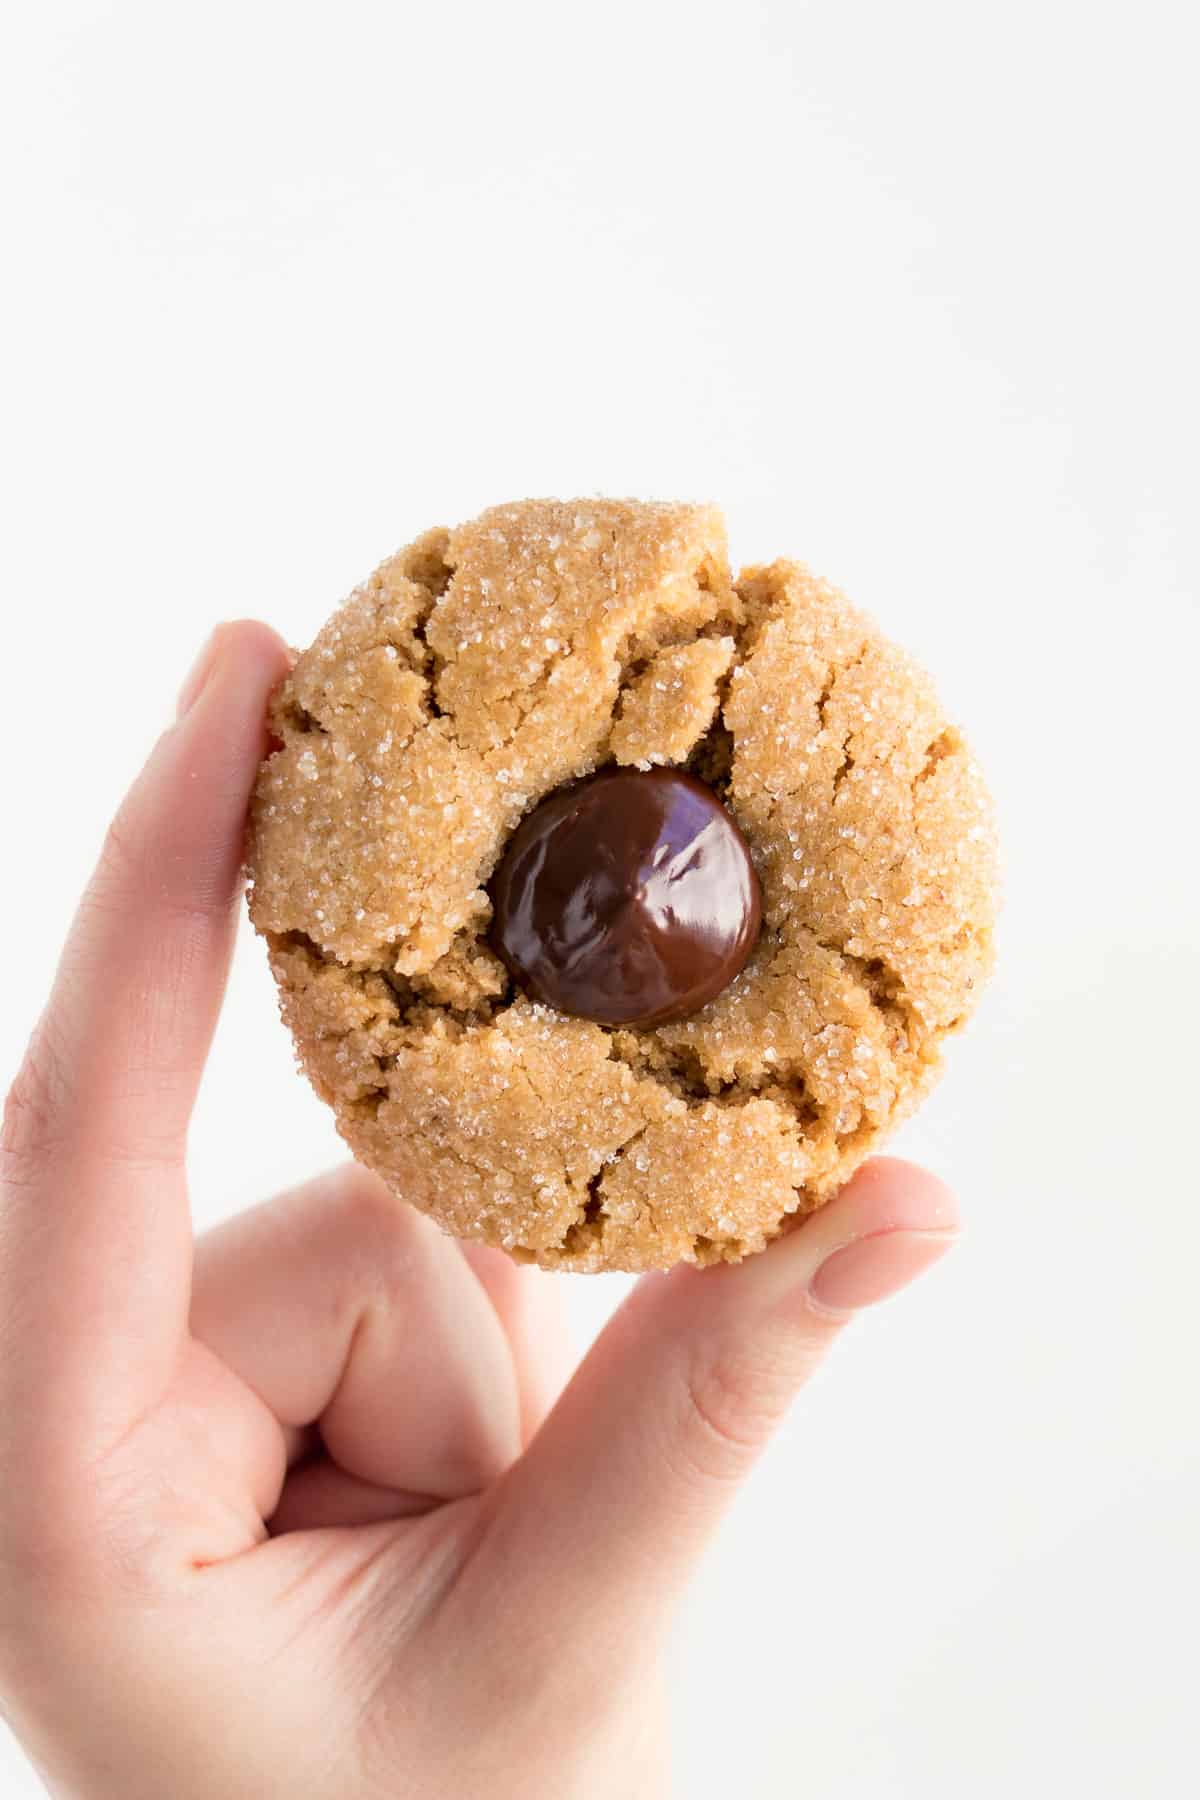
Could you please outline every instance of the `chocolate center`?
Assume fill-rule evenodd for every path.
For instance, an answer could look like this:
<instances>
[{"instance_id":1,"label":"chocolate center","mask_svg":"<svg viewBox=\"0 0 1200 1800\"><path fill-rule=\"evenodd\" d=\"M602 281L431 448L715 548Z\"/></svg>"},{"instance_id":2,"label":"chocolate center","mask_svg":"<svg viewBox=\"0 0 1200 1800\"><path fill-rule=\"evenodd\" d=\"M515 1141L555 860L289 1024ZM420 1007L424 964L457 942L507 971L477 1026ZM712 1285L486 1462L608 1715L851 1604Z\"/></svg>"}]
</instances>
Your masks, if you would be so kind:
<instances>
[{"instance_id":1,"label":"chocolate center","mask_svg":"<svg viewBox=\"0 0 1200 1800\"><path fill-rule=\"evenodd\" d=\"M746 844L735 822L709 787L676 770L611 768L547 797L517 828L489 886L495 914L489 941L513 974L535 998L561 1011L611 1025L654 1025L692 1013L719 994L743 967L758 937L761 921L761 894Z\"/></svg>"}]
</instances>

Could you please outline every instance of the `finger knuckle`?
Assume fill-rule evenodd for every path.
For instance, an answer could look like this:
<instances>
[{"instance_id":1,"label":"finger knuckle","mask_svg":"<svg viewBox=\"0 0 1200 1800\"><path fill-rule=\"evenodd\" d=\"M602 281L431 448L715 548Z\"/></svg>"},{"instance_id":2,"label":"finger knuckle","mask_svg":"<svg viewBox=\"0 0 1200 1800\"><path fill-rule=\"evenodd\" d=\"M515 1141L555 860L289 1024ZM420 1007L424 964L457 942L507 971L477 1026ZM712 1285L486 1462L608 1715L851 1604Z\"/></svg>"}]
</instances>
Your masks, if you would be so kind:
<instances>
[{"instance_id":1,"label":"finger knuckle","mask_svg":"<svg viewBox=\"0 0 1200 1800\"><path fill-rule=\"evenodd\" d=\"M145 846L127 807L123 807L111 821L104 835L93 886L97 895L103 897L110 891L123 889L130 881L138 879L146 865Z\"/></svg>"},{"instance_id":2,"label":"finger knuckle","mask_svg":"<svg viewBox=\"0 0 1200 1800\"><path fill-rule=\"evenodd\" d=\"M131 909L153 908L160 920L174 928L194 927L205 932L227 920L231 891L227 880L207 870L198 876L196 868L179 851L177 822L159 813L142 817L139 807L128 801L107 829L94 875L80 905L81 913L103 921L126 918Z\"/></svg>"},{"instance_id":3,"label":"finger knuckle","mask_svg":"<svg viewBox=\"0 0 1200 1800\"><path fill-rule=\"evenodd\" d=\"M681 1456L692 1474L707 1481L737 1481L765 1444L787 1407L778 1372L763 1355L737 1347L725 1346L685 1363L682 1379L683 1430L677 1435Z\"/></svg>"},{"instance_id":4,"label":"finger knuckle","mask_svg":"<svg viewBox=\"0 0 1200 1800\"><path fill-rule=\"evenodd\" d=\"M6 1096L0 1130L0 1177L12 1186L27 1186L62 1140L62 1123L70 1094L65 1057L56 1041L52 1022L47 1018L38 1025L19 1071Z\"/></svg>"}]
</instances>

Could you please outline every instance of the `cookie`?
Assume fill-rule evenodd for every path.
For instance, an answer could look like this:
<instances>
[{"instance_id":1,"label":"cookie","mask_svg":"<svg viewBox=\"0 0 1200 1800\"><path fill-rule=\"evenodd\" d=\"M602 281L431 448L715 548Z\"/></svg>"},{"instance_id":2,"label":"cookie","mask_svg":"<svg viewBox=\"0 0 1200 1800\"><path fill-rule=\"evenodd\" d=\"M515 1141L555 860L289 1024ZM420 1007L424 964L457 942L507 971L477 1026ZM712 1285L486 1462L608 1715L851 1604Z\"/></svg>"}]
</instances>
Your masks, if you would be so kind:
<instances>
[{"instance_id":1,"label":"cookie","mask_svg":"<svg viewBox=\"0 0 1200 1800\"><path fill-rule=\"evenodd\" d=\"M942 713L928 678L835 590L792 561L750 568L731 580L722 519L713 507L593 500L502 505L454 531L432 531L382 564L327 623L272 702L276 747L261 769L250 817L250 912L268 951L301 1062L355 1155L445 1228L550 1268L633 1270L743 1258L830 1196L933 1083L944 1037L967 1019L990 965L996 852L987 791L960 734Z\"/></svg>"}]
</instances>

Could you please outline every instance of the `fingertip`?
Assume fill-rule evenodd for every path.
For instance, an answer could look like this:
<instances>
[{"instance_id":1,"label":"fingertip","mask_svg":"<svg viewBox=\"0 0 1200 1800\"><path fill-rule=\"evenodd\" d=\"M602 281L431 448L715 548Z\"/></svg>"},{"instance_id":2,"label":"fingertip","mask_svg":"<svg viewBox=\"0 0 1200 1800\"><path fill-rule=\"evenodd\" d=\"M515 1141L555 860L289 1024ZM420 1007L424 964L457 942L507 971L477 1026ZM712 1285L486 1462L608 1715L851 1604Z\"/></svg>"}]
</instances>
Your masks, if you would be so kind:
<instances>
[{"instance_id":1,"label":"fingertip","mask_svg":"<svg viewBox=\"0 0 1200 1800\"><path fill-rule=\"evenodd\" d=\"M942 1180L924 1167L896 1157L878 1157L862 1165L832 1199L797 1220L762 1251L735 1265L721 1264L704 1269L682 1265L664 1275L643 1278L633 1306L636 1312L668 1310L677 1330L694 1317L708 1329L724 1319L742 1319L774 1306L788 1295L806 1291L822 1264L849 1245L890 1234L917 1234L937 1238L942 1249L950 1247L961 1228L957 1198Z\"/></svg>"},{"instance_id":2,"label":"fingertip","mask_svg":"<svg viewBox=\"0 0 1200 1800\"><path fill-rule=\"evenodd\" d=\"M275 629L257 619L240 619L219 624L214 629L183 686L177 706L177 721L181 722L202 710L206 712L237 697L252 697L265 716L265 698L290 669L291 653Z\"/></svg>"},{"instance_id":3,"label":"fingertip","mask_svg":"<svg viewBox=\"0 0 1200 1800\"><path fill-rule=\"evenodd\" d=\"M844 1317L900 1292L938 1262L956 1242L957 1234L952 1230L922 1230L900 1227L869 1233L840 1248L825 1260L810 1280L807 1293L809 1306L835 1318Z\"/></svg>"},{"instance_id":4,"label":"fingertip","mask_svg":"<svg viewBox=\"0 0 1200 1800\"><path fill-rule=\"evenodd\" d=\"M293 654L280 634L267 622L251 617L246 617L224 622L216 628L222 642L223 653L231 647L245 665L254 664L274 676L287 672L293 660Z\"/></svg>"},{"instance_id":5,"label":"fingertip","mask_svg":"<svg viewBox=\"0 0 1200 1800\"><path fill-rule=\"evenodd\" d=\"M815 1212L774 1249L775 1268L758 1279L757 1285L775 1297L784 1291L803 1296L805 1305L830 1318L843 1317L901 1290L944 1256L957 1240L961 1222L956 1196L942 1180L924 1167L896 1157L879 1157L865 1163L826 1205Z\"/></svg>"},{"instance_id":6,"label":"fingertip","mask_svg":"<svg viewBox=\"0 0 1200 1800\"><path fill-rule=\"evenodd\" d=\"M162 906L181 908L185 915L198 907L223 918L241 867L246 808L259 766L269 747L268 699L271 692L288 670L290 652L276 632L258 620L238 620L216 626L185 682L174 722L162 733L120 809L108 836L124 846L120 856L102 858L99 880L111 890L115 878L122 915L147 922Z\"/></svg>"},{"instance_id":7,"label":"fingertip","mask_svg":"<svg viewBox=\"0 0 1200 1800\"><path fill-rule=\"evenodd\" d=\"M864 1220L878 1211L880 1223L865 1229L899 1229L951 1233L961 1228L961 1213L956 1194L941 1178L923 1166L901 1158L880 1155L864 1164L829 1204L830 1208L859 1211Z\"/></svg>"},{"instance_id":8,"label":"fingertip","mask_svg":"<svg viewBox=\"0 0 1200 1800\"><path fill-rule=\"evenodd\" d=\"M162 776L172 783L185 779L190 787L202 767L234 811L242 811L260 762L280 745L270 729L269 710L271 696L291 668L292 654L282 639L269 625L254 619L240 619L218 625L184 686L173 728L165 734L159 766Z\"/></svg>"}]
</instances>

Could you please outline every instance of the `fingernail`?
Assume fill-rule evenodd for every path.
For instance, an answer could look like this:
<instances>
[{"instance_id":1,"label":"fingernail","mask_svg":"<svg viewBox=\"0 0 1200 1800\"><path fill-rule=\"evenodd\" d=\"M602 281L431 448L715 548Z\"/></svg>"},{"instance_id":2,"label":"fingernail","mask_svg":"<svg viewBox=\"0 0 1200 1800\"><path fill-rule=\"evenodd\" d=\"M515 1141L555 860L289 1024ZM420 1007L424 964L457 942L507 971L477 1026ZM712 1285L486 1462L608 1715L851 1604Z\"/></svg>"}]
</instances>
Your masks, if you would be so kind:
<instances>
[{"instance_id":1,"label":"fingernail","mask_svg":"<svg viewBox=\"0 0 1200 1800\"><path fill-rule=\"evenodd\" d=\"M192 666L179 693L176 710L177 721L183 718L195 703L206 686L215 666L219 646L220 626L211 633Z\"/></svg>"},{"instance_id":2,"label":"fingernail","mask_svg":"<svg viewBox=\"0 0 1200 1800\"><path fill-rule=\"evenodd\" d=\"M868 1235L833 1252L816 1271L809 1284L808 1295L817 1306L833 1312L847 1312L871 1305L896 1293L937 1261L956 1240L955 1232L893 1229Z\"/></svg>"}]
</instances>

